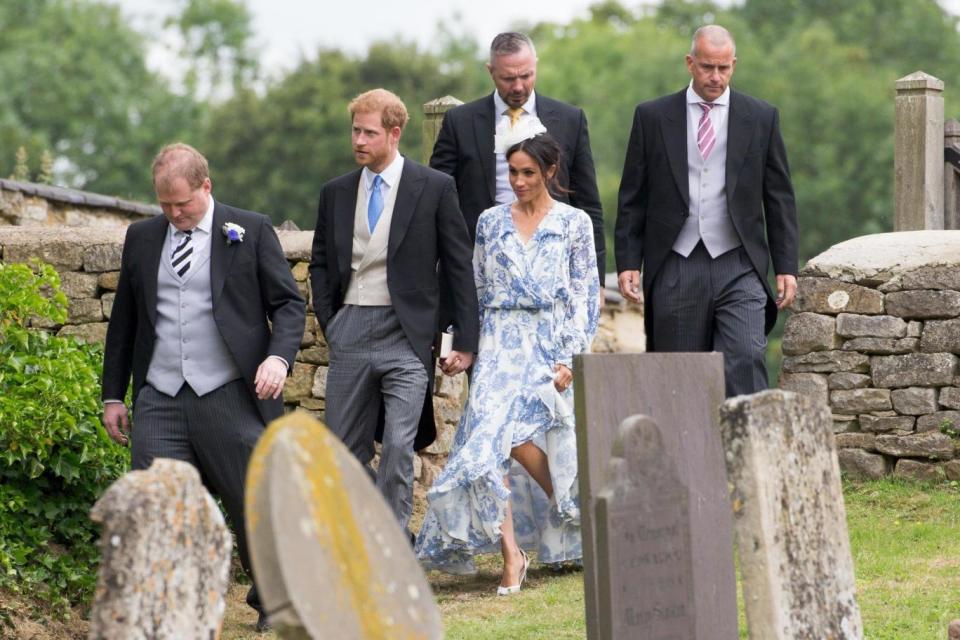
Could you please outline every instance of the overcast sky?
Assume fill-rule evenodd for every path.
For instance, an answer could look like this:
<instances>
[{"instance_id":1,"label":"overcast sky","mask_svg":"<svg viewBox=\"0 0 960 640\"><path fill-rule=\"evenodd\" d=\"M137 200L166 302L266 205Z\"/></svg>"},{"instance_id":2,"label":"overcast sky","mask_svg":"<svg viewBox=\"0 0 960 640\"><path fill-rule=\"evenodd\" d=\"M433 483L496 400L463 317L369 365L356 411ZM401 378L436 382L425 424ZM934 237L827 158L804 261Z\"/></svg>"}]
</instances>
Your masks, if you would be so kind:
<instances>
[{"instance_id":1,"label":"overcast sky","mask_svg":"<svg viewBox=\"0 0 960 640\"><path fill-rule=\"evenodd\" d=\"M371 41L400 35L428 47L440 21L455 26L455 33L466 35L485 46L499 32L520 24L532 24L542 21L565 23L576 17L588 15L588 7L597 0L246 0L252 12L256 43L261 53L261 62L267 70L291 69L303 54L311 57L319 46L336 48L358 54L365 52ZM148 33L177 5L177 0L110 0L120 6L141 30ZM960 13L960 0L940 0L942 6L954 13ZM157 42L150 56L155 63L163 59L163 44ZM627 7L637 7L648 2L644 0L621 0Z\"/></svg>"},{"instance_id":2,"label":"overcast sky","mask_svg":"<svg viewBox=\"0 0 960 640\"><path fill-rule=\"evenodd\" d=\"M310 56L321 46L336 48L359 54L364 52L372 41L398 35L428 47L440 21L448 25L456 24L455 33L471 36L475 41L486 44L499 32L521 23L530 24L546 20L565 24L575 17L587 15L591 0L309 0L246 0L253 14L253 23L262 62L267 69L292 68L303 54ZM177 5L176 0L110 0L121 7L141 31L149 32ZM628 2L628 6L639 6L639 2Z\"/></svg>"}]
</instances>

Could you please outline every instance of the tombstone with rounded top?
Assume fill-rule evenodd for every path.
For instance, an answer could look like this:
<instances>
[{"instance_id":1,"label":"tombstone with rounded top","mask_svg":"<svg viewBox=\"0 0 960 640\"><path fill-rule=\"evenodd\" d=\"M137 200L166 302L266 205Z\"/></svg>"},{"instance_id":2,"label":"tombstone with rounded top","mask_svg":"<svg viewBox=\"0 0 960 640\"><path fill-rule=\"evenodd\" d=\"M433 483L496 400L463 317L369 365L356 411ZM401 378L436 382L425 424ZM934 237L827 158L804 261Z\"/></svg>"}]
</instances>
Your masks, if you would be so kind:
<instances>
[{"instance_id":1,"label":"tombstone with rounded top","mask_svg":"<svg viewBox=\"0 0 960 640\"><path fill-rule=\"evenodd\" d=\"M429 640L443 638L440 616L427 581L413 553L407 536L365 471L348 449L325 426L304 413L296 412L272 422L255 449L248 468L246 500L247 528L257 585L271 624L283 638L329 638L334 628L338 640Z\"/></svg>"},{"instance_id":2,"label":"tombstone with rounded top","mask_svg":"<svg viewBox=\"0 0 960 640\"><path fill-rule=\"evenodd\" d=\"M675 638L694 638L696 619L694 596L694 570L691 551L690 521L688 511L689 491L678 474L675 462L665 449L660 428L651 417L635 415L621 422L611 455L605 485L596 498L596 531L598 566L599 638L605 640Z\"/></svg>"}]
</instances>

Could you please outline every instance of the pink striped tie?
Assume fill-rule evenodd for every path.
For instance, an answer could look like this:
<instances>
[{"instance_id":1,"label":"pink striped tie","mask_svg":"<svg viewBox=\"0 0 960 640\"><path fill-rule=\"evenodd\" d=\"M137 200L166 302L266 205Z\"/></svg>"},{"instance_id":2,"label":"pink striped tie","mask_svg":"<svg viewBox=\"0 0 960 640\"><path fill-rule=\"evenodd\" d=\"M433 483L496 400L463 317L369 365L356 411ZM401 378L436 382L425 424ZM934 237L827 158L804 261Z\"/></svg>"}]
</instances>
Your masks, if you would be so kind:
<instances>
[{"instance_id":1,"label":"pink striped tie","mask_svg":"<svg viewBox=\"0 0 960 640\"><path fill-rule=\"evenodd\" d=\"M698 124L697 144L702 158L706 160L710 154L716 142L716 137L712 122L709 116L711 110L715 105L711 103L701 102L699 104L702 110L702 114Z\"/></svg>"}]
</instances>

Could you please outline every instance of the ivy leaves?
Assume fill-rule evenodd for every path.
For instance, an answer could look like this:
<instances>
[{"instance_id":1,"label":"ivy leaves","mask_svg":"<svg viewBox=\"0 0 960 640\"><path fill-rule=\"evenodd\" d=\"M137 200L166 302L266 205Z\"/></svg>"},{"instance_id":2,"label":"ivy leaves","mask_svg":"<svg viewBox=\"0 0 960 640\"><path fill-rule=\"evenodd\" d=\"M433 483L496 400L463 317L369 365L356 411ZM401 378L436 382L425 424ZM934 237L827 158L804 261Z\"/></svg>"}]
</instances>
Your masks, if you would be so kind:
<instances>
[{"instance_id":1,"label":"ivy leaves","mask_svg":"<svg viewBox=\"0 0 960 640\"><path fill-rule=\"evenodd\" d=\"M62 608L86 599L95 585L98 553L94 543L97 530L86 514L108 485L128 469L129 459L127 450L112 443L101 428L99 399L102 348L29 328L37 320L46 325L65 321L67 304L57 273L50 265L37 264L0 264L0 426L0 557L0 585L13 591L28 591Z\"/></svg>"}]
</instances>

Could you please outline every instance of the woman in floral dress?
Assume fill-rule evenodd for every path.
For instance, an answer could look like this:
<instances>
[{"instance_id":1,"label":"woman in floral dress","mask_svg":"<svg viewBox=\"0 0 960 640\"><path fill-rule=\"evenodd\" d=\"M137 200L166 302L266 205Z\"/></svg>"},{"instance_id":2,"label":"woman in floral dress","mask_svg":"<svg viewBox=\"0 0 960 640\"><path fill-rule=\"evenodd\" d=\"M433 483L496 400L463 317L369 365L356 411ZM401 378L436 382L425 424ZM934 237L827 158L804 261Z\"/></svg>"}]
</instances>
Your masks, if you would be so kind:
<instances>
[{"instance_id":1,"label":"woman in floral dress","mask_svg":"<svg viewBox=\"0 0 960 640\"><path fill-rule=\"evenodd\" d=\"M452 573L473 573L473 554L492 552L499 546L505 560L498 594L519 592L529 561L523 548L537 551L540 563L557 563L581 558L572 382L573 355L589 351L599 320L599 292L591 219L582 211L553 199L561 149L536 118L524 118L513 131L498 130L498 151L505 151L516 201L485 210L478 221L474 260L475 275L481 315L480 347L471 378L470 393L447 464L428 492L429 508L416 542L416 553L424 566Z\"/></svg>"}]
</instances>

